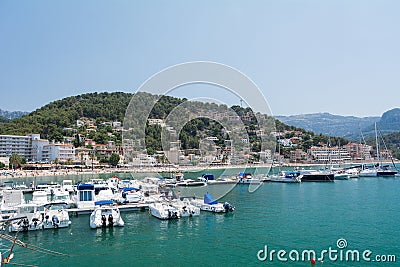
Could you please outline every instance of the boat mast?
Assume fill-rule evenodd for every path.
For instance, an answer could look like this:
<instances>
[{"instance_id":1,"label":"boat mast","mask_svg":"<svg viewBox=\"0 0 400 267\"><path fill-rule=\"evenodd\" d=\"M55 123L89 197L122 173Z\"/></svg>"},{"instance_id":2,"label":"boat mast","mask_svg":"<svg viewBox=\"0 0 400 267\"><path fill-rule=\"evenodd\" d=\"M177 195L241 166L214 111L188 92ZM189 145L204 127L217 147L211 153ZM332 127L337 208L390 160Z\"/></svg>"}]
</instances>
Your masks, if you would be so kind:
<instances>
[{"instance_id":1,"label":"boat mast","mask_svg":"<svg viewBox=\"0 0 400 267\"><path fill-rule=\"evenodd\" d=\"M379 151L379 145L378 138L377 129L377 125L375 121L375 133L376 137L375 135L376 139L375 137L376 141L376 151L377 155L378 167L381 167L381 165Z\"/></svg>"}]
</instances>

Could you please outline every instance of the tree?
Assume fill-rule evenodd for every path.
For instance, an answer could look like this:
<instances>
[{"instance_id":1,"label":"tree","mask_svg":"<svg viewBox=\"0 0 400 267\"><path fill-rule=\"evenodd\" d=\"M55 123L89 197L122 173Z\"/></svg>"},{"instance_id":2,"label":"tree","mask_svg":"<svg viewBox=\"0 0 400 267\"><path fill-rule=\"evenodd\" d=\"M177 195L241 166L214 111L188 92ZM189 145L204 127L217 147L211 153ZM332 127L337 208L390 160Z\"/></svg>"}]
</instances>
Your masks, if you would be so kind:
<instances>
[{"instance_id":1,"label":"tree","mask_svg":"<svg viewBox=\"0 0 400 267\"><path fill-rule=\"evenodd\" d=\"M56 158L54 159L54 163L56 166L56 168L59 163L59 160L60 159Z\"/></svg>"},{"instance_id":2,"label":"tree","mask_svg":"<svg viewBox=\"0 0 400 267\"><path fill-rule=\"evenodd\" d=\"M22 159L19 155L14 153L14 154L11 155L9 159L9 167L14 169L19 168L21 167Z\"/></svg>"},{"instance_id":3,"label":"tree","mask_svg":"<svg viewBox=\"0 0 400 267\"><path fill-rule=\"evenodd\" d=\"M111 155L109 159L109 164L113 166L117 166L119 162L120 158L119 154L114 153L112 154Z\"/></svg>"}]
</instances>

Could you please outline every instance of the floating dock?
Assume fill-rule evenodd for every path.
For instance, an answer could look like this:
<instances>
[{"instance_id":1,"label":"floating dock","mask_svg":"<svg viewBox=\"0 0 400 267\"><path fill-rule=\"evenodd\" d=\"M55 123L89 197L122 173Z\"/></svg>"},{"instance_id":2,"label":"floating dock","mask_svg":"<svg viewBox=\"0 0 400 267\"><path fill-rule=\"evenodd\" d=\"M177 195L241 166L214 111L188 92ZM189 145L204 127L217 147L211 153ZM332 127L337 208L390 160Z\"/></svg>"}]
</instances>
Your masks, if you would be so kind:
<instances>
[{"instance_id":1,"label":"floating dock","mask_svg":"<svg viewBox=\"0 0 400 267\"><path fill-rule=\"evenodd\" d=\"M150 204L140 203L130 203L132 204L128 204L118 205L120 212L139 211L143 211L148 210L148 205ZM73 208L67 209L68 213L73 216L77 216L83 214L91 214L93 210L94 212L95 207L90 207L92 208Z\"/></svg>"}]
</instances>

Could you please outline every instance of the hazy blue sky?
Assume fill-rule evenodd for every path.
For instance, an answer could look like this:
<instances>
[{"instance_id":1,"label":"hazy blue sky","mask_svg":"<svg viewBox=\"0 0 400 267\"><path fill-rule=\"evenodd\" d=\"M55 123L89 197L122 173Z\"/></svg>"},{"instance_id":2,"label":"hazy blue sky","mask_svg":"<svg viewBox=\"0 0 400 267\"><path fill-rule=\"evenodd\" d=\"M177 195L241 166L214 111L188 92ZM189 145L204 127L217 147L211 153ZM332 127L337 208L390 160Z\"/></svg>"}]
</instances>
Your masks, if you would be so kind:
<instances>
[{"instance_id":1,"label":"hazy blue sky","mask_svg":"<svg viewBox=\"0 0 400 267\"><path fill-rule=\"evenodd\" d=\"M273 114L282 115L323 112L329 112L334 114L363 116L378 115L391 108L399 106L400 94L400 1L319 1L133 1L40 1L28 1L0 0L0 109L32 111L52 101L68 96L97 91L117 91L134 92L148 77L165 68L183 62L199 60L220 62L238 69L250 77L261 88L271 107ZM227 97L228 104L239 104L239 98ZM191 91L182 92L182 87L177 95L191 97Z\"/></svg>"}]
</instances>

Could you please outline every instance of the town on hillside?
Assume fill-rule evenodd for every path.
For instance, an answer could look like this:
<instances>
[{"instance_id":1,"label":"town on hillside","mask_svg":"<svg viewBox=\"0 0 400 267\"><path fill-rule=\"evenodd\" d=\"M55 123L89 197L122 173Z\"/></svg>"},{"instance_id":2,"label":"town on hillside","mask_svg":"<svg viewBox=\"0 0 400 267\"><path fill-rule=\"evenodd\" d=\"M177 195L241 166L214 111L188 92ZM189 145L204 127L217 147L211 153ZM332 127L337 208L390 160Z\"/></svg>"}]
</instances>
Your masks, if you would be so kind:
<instances>
[{"instance_id":1,"label":"town on hillside","mask_svg":"<svg viewBox=\"0 0 400 267\"><path fill-rule=\"evenodd\" d=\"M25 136L11 135L0 135L0 163L2 168L34 170L61 168L91 169L109 167L129 168L136 167L160 167L172 165L167 159L172 157L178 160L173 163L179 166L225 166L232 165L273 163L278 164L302 163L307 164L343 163L358 162L372 162L376 159L372 156L375 152L370 145L352 142L348 142L342 146L338 145L332 146L327 142L317 139L321 136L312 136L307 132L296 130L273 131L267 133L259 129L253 130L248 129L248 133L257 137L268 135L273 137L276 142L275 151L268 150L251 153L235 153L235 148L230 139L219 140L223 138L229 138L229 134L222 128L219 136L204 136L200 148L188 148L182 149L180 141L171 143L168 151L153 151L153 153L136 153L134 158L128 161L124 158L124 151L128 149L122 142L122 132L125 131L121 122L117 121L104 121L97 123L96 120L81 117L73 126L63 129L63 142L57 142L41 138L40 134L30 134ZM162 119L150 118L147 123L149 127L156 127L165 128L172 133L176 130ZM379 156L380 160L391 160L391 151L382 149ZM241 138L240 140L244 145L250 142L249 138ZM229 118L233 121L238 118Z\"/></svg>"}]
</instances>

